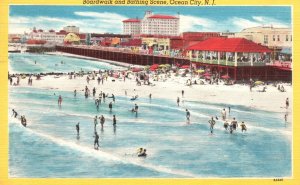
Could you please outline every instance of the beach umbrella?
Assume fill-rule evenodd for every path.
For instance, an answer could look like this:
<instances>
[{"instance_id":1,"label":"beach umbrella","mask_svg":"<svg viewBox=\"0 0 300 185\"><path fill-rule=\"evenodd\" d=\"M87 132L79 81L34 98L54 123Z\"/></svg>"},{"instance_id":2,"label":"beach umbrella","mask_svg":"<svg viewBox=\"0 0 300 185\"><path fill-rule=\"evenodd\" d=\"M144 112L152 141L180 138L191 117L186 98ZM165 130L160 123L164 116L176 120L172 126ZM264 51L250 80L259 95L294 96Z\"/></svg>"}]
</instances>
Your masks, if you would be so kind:
<instances>
[{"instance_id":1,"label":"beach umbrella","mask_svg":"<svg viewBox=\"0 0 300 185\"><path fill-rule=\"evenodd\" d=\"M167 66L164 64L159 65L160 68L165 68Z\"/></svg>"},{"instance_id":2,"label":"beach umbrella","mask_svg":"<svg viewBox=\"0 0 300 185\"><path fill-rule=\"evenodd\" d=\"M229 79L231 77L228 75L224 75L220 77L223 79Z\"/></svg>"},{"instance_id":3,"label":"beach umbrella","mask_svg":"<svg viewBox=\"0 0 300 185\"><path fill-rule=\"evenodd\" d=\"M159 66L159 64L154 64L149 67L152 68L157 69Z\"/></svg>"},{"instance_id":4,"label":"beach umbrella","mask_svg":"<svg viewBox=\"0 0 300 185\"><path fill-rule=\"evenodd\" d=\"M211 77L212 76L204 76L206 77L204 78L209 80Z\"/></svg>"},{"instance_id":5,"label":"beach umbrella","mask_svg":"<svg viewBox=\"0 0 300 185\"><path fill-rule=\"evenodd\" d=\"M150 68L150 71L155 71L157 69L153 68Z\"/></svg>"},{"instance_id":6,"label":"beach umbrella","mask_svg":"<svg viewBox=\"0 0 300 185\"><path fill-rule=\"evenodd\" d=\"M200 73L202 73L206 71L202 69L201 69L200 69L195 72Z\"/></svg>"},{"instance_id":7,"label":"beach umbrella","mask_svg":"<svg viewBox=\"0 0 300 185\"><path fill-rule=\"evenodd\" d=\"M188 65L184 65L179 68L183 69L189 69L191 67Z\"/></svg>"},{"instance_id":8,"label":"beach umbrella","mask_svg":"<svg viewBox=\"0 0 300 185\"><path fill-rule=\"evenodd\" d=\"M253 84L257 85L261 85L265 83L261 81L257 81Z\"/></svg>"},{"instance_id":9,"label":"beach umbrella","mask_svg":"<svg viewBox=\"0 0 300 185\"><path fill-rule=\"evenodd\" d=\"M205 72L207 73L203 74L203 76L208 77L212 76L210 75L212 74Z\"/></svg>"},{"instance_id":10,"label":"beach umbrella","mask_svg":"<svg viewBox=\"0 0 300 185\"><path fill-rule=\"evenodd\" d=\"M132 70L132 72L139 72L143 70L140 68L134 67Z\"/></svg>"},{"instance_id":11,"label":"beach umbrella","mask_svg":"<svg viewBox=\"0 0 300 185\"><path fill-rule=\"evenodd\" d=\"M150 69L150 66L144 66L144 70L146 70Z\"/></svg>"}]
</instances>

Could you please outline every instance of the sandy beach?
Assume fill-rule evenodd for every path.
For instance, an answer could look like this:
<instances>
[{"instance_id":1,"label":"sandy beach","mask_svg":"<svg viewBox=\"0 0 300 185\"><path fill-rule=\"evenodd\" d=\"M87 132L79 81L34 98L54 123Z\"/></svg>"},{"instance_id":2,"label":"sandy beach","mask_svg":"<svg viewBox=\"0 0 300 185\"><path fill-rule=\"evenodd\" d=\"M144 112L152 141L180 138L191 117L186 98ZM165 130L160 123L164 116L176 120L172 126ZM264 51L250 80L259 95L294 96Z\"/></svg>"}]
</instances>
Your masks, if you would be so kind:
<instances>
[{"instance_id":1,"label":"sandy beach","mask_svg":"<svg viewBox=\"0 0 300 185\"><path fill-rule=\"evenodd\" d=\"M137 94L141 97L148 97L151 92L153 98L164 98L174 100L174 106L176 103L177 96L182 100L195 101L215 103L219 103L227 105L238 105L245 106L250 108L276 112L286 112L285 103L286 98L289 98L290 102L290 107L287 111L291 112L292 102L292 88L291 84L282 84L287 92L281 92L277 90L277 88L272 85L266 85L266 92L258 92L262 90L263 86L254 87L251 93L248 85L237 84L228 86L220 84L218 85L198 85L186 86L185 83L190 77L176 77L173 73L172 76L163 80L165 75L161 75L161 80L157 81L149 80L156 86L151 86L145 85L137 86L135 79L133 76L125 81L122 79L117 79L110 77L102 84L98 85L96 80L91 80L88 85L86 81L86 74L82 77L76 77L76 79L71 79L66 75L64 75L59 78L54 78L54 76L45 76L38 80L33 79L33 87L47 89L54 89L73 92L75 89L79 91L83 90L86 85L91 89L96 87L97 93L103 91L110 94L112 93L116 96L120 95L125 96L125 89L129 97ZM121 65L124 67L128 67L131 65L112 61L104 61L113 64ZM20 86L27 86L27 78L21 79ZM76 57L91 59L90 57L85 57L76 55ZM183 98L181 96L181 91L184 90L185 94ZM192 80L199 79L199 76L194 76ZM63 53L66 56L73 56L75 55ZM63 54L61 53L50 53L53 54Z\"/></svg>"}]
</instances>

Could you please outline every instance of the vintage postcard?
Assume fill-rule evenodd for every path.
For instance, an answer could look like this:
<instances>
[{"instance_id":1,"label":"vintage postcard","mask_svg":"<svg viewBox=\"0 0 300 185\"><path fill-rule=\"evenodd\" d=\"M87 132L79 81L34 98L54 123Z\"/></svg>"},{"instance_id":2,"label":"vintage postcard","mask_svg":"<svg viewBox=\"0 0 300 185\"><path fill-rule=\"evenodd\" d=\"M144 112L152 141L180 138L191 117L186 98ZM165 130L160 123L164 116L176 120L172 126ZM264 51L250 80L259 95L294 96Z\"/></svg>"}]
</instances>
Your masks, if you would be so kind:
<instances>
[{"instance_id":1,"label":"vintage postcard","mask_svg":"<svg viewBox=\"0 0 300 185\"><path fill-rule=\"evenodd\" d=\"M49 2L37 1L11 1L0 4L4 16L1 20L1 84L3 88L1 92L1 171L0 184L154 184L230 184L234 183L267 184L279 183L299 185L299 128L297 124L297 88L299 77L295 71L299 65L293 61L300 57L297 48L299 25L299 8L295 1L270 3L264 2L233 2L227 5L224 1L210 0L88 0L69 2Z\"/></svg>"}]
</instances>

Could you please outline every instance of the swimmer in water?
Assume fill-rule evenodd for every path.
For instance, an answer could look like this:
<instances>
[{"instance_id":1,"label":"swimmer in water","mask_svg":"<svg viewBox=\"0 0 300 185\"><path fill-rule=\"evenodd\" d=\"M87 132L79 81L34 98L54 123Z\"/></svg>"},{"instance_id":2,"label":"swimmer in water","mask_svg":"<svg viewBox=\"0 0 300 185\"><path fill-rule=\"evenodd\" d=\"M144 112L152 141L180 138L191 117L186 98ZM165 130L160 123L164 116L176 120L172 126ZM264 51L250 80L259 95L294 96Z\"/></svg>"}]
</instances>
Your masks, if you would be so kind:
<instances>
[{"instance_id":1,"label":"swimmer in water","mask_svg":"<svg viewBox=\"0 0 300 185\"><path fill-rule=\"evenodd\" d=\"M179 107L180 100L179 96L178 98L177 96L177 104Z\"/></svg>"},{"instance_id":2,"label":"swimmer in water","mask_svg":"<svg viewBox=\"0 0 300 185\"><path fill-rule=\"evenodd\" d=\"M146 149L140 148L142 150L138 153L138 157L146 157L147 156L146 151Z\"/></svg>"},{"instance_id":3,"label":"swimmer in water","mask_svg":"<svg viewBox=\"0 0 300 185\"><path fill-rule=\"evenodd\" d=\"M238 126L238 124L235 118L236 117L234 117L231 123L234 131L235 130L236 130Z\"/></svg>"},{"instance_id":4,"label":"swimmer in water","mask_svg":"<svg viewBox=\"0 0 300 185\"><path fill-rule=\"evenodd\" d=\"M242 122L240 126L241 126L241 128L242 132L247 131L247 128L244 122Z\"/></svg>"},{"instance_id":5,"label":"swimmer in water","mask_svg":"<svg viewBox=\"0 0 300 185\"><path fill-rule=\"evenodd\" d=\"M112 98L114 103L115 103L115 98L114 94L112 94Z\"/></svg>"},{"instance_id":6,"label":"swimmer in water","mask_svg":"<svg viewBox=\"0 0 300 185\"><path fill-rule=\"evenodd\" d=\"M61 106L62 102L62 98L60 94L58 100L58 105Z\"/></svg>"},{"instance_id":7,"label":"swimmer in water","mask_svg":"<svg viewBox=\"0 0 300 185\"><path fill-rule=\"evenodd\" d=\"M98 119L100 119L101 128L102 130L105 122L105 119L103 115L100 115L102 116Z\"/></svg>"},{"instance_id":8,"label":"swimmer in water","mask_svg":"<svg viewBox=\"0 0 300 185\"><path fill-rule=\"evenodd\" d=\"M96 133L96 127L98 123L97 118L97 116L95 116L94 119L94 130Z\"/></svg>"},{"instance_id":9,"label":"swimmer in water","mask_svg":"<svg viewBox=\"0 0 300 185\"><path fill-rule=\"evenodd\" d=\"M115 127L117 122L116 121L116 117L117 116L113 115L113 126Z\"/></svg>"},{"instance_id":10,"label":"swimmer in water","mask_svg":"<svg viewBox=\"0 0 300 185\"><path fill-rule=\"evenodd\" d=\"M79 125L79 121L76 125L77 136L79 136L80 126Z\"/></svg>"},{"instance_id":11,"label":"swimmer in water","mask_svg":"<svg viewBox=\"0 0 300 185\"><path fill-rule=\"evenodd\" d=\"M189 113L188 109L186 109L186 118L188 123L190 123L190 111Z\"/></svg>"},{"instance_id":12,"label":"swimmer in water","mask_svg":"<svg viewBox=\"0 0 300 185\"><path fill-rule=\"evenodd\" d=\"M27 121L24 115L22 116L21 117L21 123L25 128L27 125Z\"/></svg>"},{"instance_id":13,"label":"swimmer in water","mask_svg":"<svg viewBox=\"0 0 300 185\"><path fill-rule=\"evenodd\" d=\"M210 125L210 129L212 135L213 133L214 126L216 122L213 117L210 118L212 119L208 121Z\"/></svg>"},{"instance_id":14,"label":"swimmer in water","mask_svg":"<svg viewBox=\"0 0 300 185\"><path fill-rule=\"evenodd\" d=\"M77 90L75 88L74 92L74 96L75 98L77 94Z\"/></svg>"},{"instance_id":15,"label":"swimmer in water","mask_svg":"<svg viewBox=\"0 0 300 185\"><path fill-rule=\"evenodd\" d=\"M221 112L223 122L224 121L226 120L226 110L224 108Z\"/></svg>"},{"instance_id":16,"label":"swimmer in water","mask_svg":"<svg viewBox=\"0 0 300 185\"><path fill-rule=\"evenodd\" d=\"M99 146L99 136L96 131L94 137L95 138L94 141L94 149L98 150Z\"/></svg>"},{"instance_id":17,"label":"swimmer in water","mask_svg":"<svg viewBox=\"0 0 300 185\"><path fill-rule=\"evenodd\" d=\"M228 126L229 126L228 120L227 119L224 123L224 126L225 130L228 130Z\"/></svg>"},{"instance_id":18,"label":"swimmer in water","mask_svg":"<svg viewBox=\"0 0 300 185\"><path fill-rule=\"evenodd\" d=\"M110 102L109 105L110 112L112 112L112 102Z\"/></svg>"}]
</instances>

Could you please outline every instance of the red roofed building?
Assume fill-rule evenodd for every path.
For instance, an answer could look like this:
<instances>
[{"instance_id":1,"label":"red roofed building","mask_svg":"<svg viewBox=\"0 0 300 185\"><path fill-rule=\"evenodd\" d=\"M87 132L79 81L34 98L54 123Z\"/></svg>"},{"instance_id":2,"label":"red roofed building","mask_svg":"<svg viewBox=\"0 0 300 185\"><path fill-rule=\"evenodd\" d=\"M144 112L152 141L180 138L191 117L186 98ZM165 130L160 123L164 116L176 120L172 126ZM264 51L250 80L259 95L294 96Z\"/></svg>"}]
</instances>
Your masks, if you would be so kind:
<instances>
[{"instance_id":1,"label":"red roofed building","mask_svg":"<svg viewBox=\"0 0 300 185\"><path fill-rule=\"evenodd\" d=\"M170 43L170 47L171 49L180 50L184 50L191 46L196 44L200 42L198 41L203 41L209 38L214 37L221 37L219 32L183 32L180 37L176 38L171 38Z\"/></svg>"},{"instance_id":2,"label":"red roofed building","mask_svg":"<svg viewBox=\"0 0 300 185\"><path fill-rule=\"evenodd\" d=\"M147 18L152 19L178 19L178 17L167 15L163 15L158 14L150 16Z\"/></svg>"},{"instance_id":3,"label":"red roofed building","mask_svg":"<svg viewBox=\"0 0 300 185\"><path fill-rule=\"evenodd\" d=\"M146 11L143 19L128 19L123 21L123 33L126 34L137 35L137 34L158 35L178 36L179 34L179 26L180 28L179 21L179 16L165 15L157 14L153 14L152 11Z\"/></svg>"},{"instance_id":4,"label":"red roofed building","mask_svg":"<svg viewBox=\"0 0 300 185\"><path fill-rule=\"evenodd\" d=\"M244 38L232 38L216 37L212 37L189 47L187 49L189 52L187 54L191 61L201 66L210 66L211 70L214 70L221 74L226 74L230 76L235 80L242 79L248 79L252 78L263 79L270 79L269 74L274 75L274 71L269 69L268 65L271 61L270 60L270 55L272 51L268 48L259 44L253 42ZM286 77L288 80L289 76Z\"/></svg>"}]
</instances>

